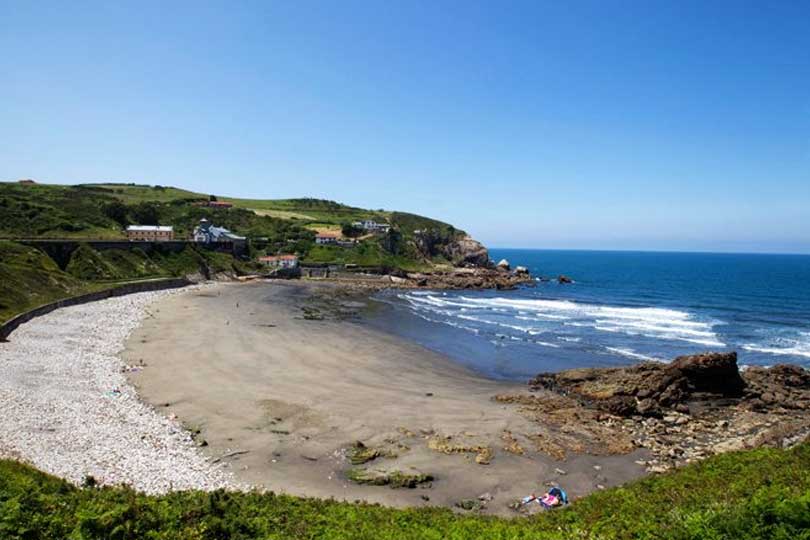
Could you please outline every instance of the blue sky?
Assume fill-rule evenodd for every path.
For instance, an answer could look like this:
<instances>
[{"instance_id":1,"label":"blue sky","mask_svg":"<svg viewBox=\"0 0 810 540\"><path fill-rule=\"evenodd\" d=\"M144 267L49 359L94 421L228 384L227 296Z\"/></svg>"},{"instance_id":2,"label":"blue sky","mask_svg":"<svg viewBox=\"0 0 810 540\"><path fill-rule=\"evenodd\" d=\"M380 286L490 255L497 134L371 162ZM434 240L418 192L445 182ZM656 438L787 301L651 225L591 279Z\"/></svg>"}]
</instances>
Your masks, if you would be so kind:
<instances>
[{"instance_id":1,"label":"blue sky","mask_svg":"<svg viewBox=\"0 0 810 540\"><path fill-rule=\"evenodd\" d=\"M452 222L492 246L521 247L810 252L810 2L448 2L130 2L0 2L0 179L29 177L54 184L109 180L169 184L212 193L265 198L316 196L365 207L412 211Z\"/></svg>"}]
</instances>

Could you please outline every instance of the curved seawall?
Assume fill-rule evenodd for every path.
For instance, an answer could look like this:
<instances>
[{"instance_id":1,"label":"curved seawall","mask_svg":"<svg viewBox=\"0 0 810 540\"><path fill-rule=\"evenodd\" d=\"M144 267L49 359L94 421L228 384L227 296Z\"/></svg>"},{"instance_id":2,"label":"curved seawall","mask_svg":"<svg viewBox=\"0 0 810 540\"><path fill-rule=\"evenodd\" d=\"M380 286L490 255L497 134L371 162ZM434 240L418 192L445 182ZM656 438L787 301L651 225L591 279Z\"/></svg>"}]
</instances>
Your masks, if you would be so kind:
<instances>
[{"instance_id":1,"label":"curved seawall","mask_svg":"<svg viewBox=\"0 0 810 540\"><path fill-rule=\"evenodd\" d=\"M135 293L162 290L183 287L192 283L186 278L170 278L164 279L129 283L103 290L67 298L46 304L17 315L4 323L0 327L0 341L5 341L12 332L22 324L31 320L60 308L77 305L109 298Z\"/></svg>"}]
</instances>

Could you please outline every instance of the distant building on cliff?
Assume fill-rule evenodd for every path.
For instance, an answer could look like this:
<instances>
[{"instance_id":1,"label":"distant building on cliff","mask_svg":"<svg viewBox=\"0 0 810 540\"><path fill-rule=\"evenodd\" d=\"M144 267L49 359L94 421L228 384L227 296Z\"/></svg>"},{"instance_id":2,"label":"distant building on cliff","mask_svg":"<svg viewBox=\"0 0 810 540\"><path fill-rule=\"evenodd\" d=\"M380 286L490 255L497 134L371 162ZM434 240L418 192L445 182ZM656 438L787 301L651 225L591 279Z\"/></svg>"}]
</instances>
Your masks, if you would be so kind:
<instances>
[{"instance_id":1,"label":"distant building on cliff","mask_svg":"<svg viewBox=\"0 0 810 540\"><path fill-rule=\"evenodd\" d=\"M390 229L390 225L384 223L380 223L373 220L364 220L351 223L354 227L362 229L368 232L381 232L385 233Z\"/></svg>"},{"instance_id":2,"label":"distant building on cliff","mask_svg":"<svg viewBox=\"0 0 810 540\"><path fill-rule=\"evenodd\" d=\"M245 237L234 234L228 228L214 226L209 220L202 218L193 232L193 241L201 243L211 243L224 242L243 243L247 240Z\"/></svg>"},{"instance_id":3,"label":"distant building on cliff","mask_svg":"<svg viewBox=\"0 0 810 540\"><path fill-rule=\"evenodd\" d=\"M257 260L266 266L273 268L293 269L298 266L299 260L296 255L277 255L261 257Z\"/></svg>"},{"instance_id":4,"label":"distant building on cliff","mask_svg":"<svg viewBox=\"0 0 810 540\"><path fill-rule=\"evenodd\" d=\"M131 225L126 228L127 239L131 241L170 241L174 239L174 232L172 226L146 225Z\"/></svg>"},{"instance_id":5,"label":"distant building on cliff","mask_svg":"<svg viewBox=\"0 0 810 540\"><path fill-rule=\"evenodd\" d=\"M338 240L341 236L341 233L336 231L324 231L316 234L315 239L316 244L323 245L333 244L337 244Z\"/></svg>"},{"instance_id":6,"label":"distant building on cliff","mask_svg":"<svg viewBox=\"0 0 810 540\"><path fill-rule=\"evenodd\" d=\"M194 206L215 208L224 209L232 208L233 204L229 202L219 201L201 201L192 203Z\"/></svg>"}]
</instances>

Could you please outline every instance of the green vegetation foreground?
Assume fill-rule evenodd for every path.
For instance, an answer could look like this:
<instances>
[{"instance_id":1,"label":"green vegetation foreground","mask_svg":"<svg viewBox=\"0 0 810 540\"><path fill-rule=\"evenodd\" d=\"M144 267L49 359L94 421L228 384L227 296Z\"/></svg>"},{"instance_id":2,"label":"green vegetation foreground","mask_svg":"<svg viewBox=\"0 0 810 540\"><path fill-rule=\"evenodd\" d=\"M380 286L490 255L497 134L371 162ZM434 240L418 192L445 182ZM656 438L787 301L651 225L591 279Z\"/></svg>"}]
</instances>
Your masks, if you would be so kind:
<instances>
[{"instance_id":1,"label":"green vegetation foreground","mask_svg":"<svg viewBox=\"0 0 810 540\"><path fill-rule=\"evenodd\" d=\"M428 508L400 510L378 506L257 493L182 492L161 496L146 496L125 488L76 488L63 481L13 461L0 461L0 538L11 540L24 539L281 539L416 539L607 538L810 539L810 441L789 450L764 449L720 455L673 472L594 494L575 502L571 507L526 518L504 519L455 514L448 509Z\"/></svg>"}]
</instances>

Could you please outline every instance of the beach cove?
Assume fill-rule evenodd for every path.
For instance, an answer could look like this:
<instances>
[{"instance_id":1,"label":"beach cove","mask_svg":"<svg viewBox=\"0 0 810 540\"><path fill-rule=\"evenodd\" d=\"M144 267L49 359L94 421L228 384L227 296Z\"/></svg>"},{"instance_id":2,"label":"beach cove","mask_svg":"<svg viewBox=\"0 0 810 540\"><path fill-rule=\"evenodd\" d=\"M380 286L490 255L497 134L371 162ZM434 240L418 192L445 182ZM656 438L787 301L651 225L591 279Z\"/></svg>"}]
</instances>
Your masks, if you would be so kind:
<instances>
[{"instance_id":1,"label":"beach cove","mask_svg":"<svg viewBox=\"0 0 810 540\"><path fill-rule=\"evenodd\" d=\"M165 415L178 418L195 436L208 459L226 464L240 483L289 494L375 502L398 506L435 505L453 506L465 499L491 498L486 511L501 514L510 512L508 504L530 493L543 491L547 484L562 483L573 498L636 478L646 473L638 462L644 451L598 456L571 452L563 461L538 450L529 438L538 431L536 423L517 412L512 405L492 399L497 395L529 395L525 385L485 379L443 356L392 335L358 324L353 315L362 305L365 293L348 292L332 283L274 282L218 285L163 299L128 341L123 356L125 363L144 367L128 375L141 397ZM432 477L414 489L393 489L349 480L356 470ZM374 457L365 463L353 456L361 444Z\"/></svg>"}]
</instances>

